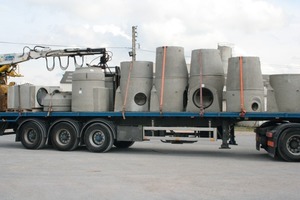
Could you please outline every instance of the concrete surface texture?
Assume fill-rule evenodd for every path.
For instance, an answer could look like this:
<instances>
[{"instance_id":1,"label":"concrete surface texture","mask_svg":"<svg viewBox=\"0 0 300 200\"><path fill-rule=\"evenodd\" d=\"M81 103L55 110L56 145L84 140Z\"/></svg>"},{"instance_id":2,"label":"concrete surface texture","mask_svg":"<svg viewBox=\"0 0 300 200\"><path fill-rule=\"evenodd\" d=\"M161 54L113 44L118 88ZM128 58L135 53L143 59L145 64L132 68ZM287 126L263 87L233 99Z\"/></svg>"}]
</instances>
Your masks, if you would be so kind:
<instances>
[{"instance_id":1,"label":"concrete surface texture","mask_svg":"<svg viewBox=\"0 0 300 200\"><path fill-rule=\"evenodd\" d=\"M0 192L2 200L27 199L86 199L132 199L181 199L281 199L300 199L298 194L300 179L299 163L290 163L273 160L265 151L255 151L255 137L254 133L237 134L238 146L234 146L229 150L219 150L221 141L213 142L203 141L193 144L176 145L160 143L156 141L135 143L130 149L119 149L113 148L109 153L90 153L83 147L71 152L59 152L50 147L40 150L27 150L19 143L15 143L13 135L0 137Z\"/></svg>"}]
</instances>

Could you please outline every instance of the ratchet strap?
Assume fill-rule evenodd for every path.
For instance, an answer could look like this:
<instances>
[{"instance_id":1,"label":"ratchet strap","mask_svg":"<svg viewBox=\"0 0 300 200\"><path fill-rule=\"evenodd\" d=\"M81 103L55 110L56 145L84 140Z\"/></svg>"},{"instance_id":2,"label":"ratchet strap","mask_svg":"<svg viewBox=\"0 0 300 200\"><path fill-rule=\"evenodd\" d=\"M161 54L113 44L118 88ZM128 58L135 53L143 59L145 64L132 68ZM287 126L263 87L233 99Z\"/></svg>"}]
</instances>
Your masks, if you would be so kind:
<instances>
[{"instance_id":1,"label":"ratchet strap","mask_svg":"<svg viewBox=\"0 0 300 200\"><path fill-rule=\"evenodd\" d=\"M244 86L243 71L243 58L241 57L239 57L239 64L240 80L240 106L241 110L240 115L242 117L244 117L246 113L244 102L245 98L244 100Z\"/></svg>"},{"instance_id":2,"label":"ratchet strap","mask_svg":"<svg viewBox=\"0 0 300 200\"><path fill-rule=\"evenodd\" d=\"M165 74L166 58L167 48L165 45L163 48L163 56L162 71L161 83L160 98L160 102L159 107L160 113L161 115L163 110L164 96L164 92L165 78Z\"/></svg>"}]
</instances>

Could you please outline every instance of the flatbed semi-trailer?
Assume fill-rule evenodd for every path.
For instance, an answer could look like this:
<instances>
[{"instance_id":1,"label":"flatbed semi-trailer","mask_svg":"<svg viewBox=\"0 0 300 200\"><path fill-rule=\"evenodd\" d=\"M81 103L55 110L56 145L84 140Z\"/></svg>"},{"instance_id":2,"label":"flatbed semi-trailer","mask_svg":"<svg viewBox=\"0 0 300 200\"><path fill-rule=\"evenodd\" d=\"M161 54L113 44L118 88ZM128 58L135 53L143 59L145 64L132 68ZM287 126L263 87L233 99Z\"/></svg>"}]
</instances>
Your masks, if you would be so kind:
<instances>
[{"instance_id":1,"label":"flatbed semi-trailer","mask_svg":"<svg viewBox=\"0 0 300 200\"><path fill-rule=\"evenodd\" d=\"M130 147L134 142L155 139L171 143L192 143L204 138L214 141L218 138L222 140L221 148L229 148L229 144L235 144L234 129L237 123L243 121L267 121L256 129L256 149L264 148L271 156L276 157L289 161L300 161L300 113L284 112L264 112L264 86L258 57L226 57L223 63L218 49L205 49L193 50L189 74L182 47L166 46L156 48L156 62L154 71L152 62L144 61L121 62L119 67L108 67L107 63L111 58L111 53L107 52L105 48L64 49L54 50L36 45L33 49L24 46L23 53L0 55L1 94L0 115L0 135L9 134L16 134L16 140L21 142L27 149L39 149L48 144L61 151L74 150L80 145L85 145L91 152L105 152L110 150L113 145L120 148ZM61 69L66 70L69 65L69 59L74 59L75 70L72 76L72 89L71 93L42 88L35 86L9 84L6 78L20 76L16 70L17 64L27 60L45 58L46 66L49 71L54 70L56 58ZM83 56L99 55L99 63L95 65L88 64L84 67ZM280 89L290 92L291 84L281 88L283 83L293 81L288 76L284 79L289 81L279 81ZM226 111L237 111L235 112L222 112L223 90L226 85ZM297 86L292 91L290 99L295 99L299 91L298 82L294 81ZM270 99L270 108L278 106L275 97ZM222 64L228 65L226 84L225 86L224 68ZM274 110L294 111L295 104L291 101L291 108ZM67 62L66 66L62 66L61 57L65 57ZM82 59L82 65L77 64L76 57ZM49 67L48 59L53 59L53 66ZM287 95L286 93L278 92L280 97Z\"/></svg>"},{"instance_id":2,"label":"flatbed semi-trailer","mask_svg":"<svg viewBox=\"0 0 300 200\"><path fill-rule=\"evenodd\" d=\"M213 141L218 138L222 140L221 148L229 148L229 144L235 144L234 133L234 128L237 123L241 121L266 121L261 126L255 129L256 135L256 146L257 150L263 148L273 157L279 158L288 161L300 161L300 113L266 112L249 112L245 113L233 112L209 112L203 113L183 112L90 112L0 112L1 124L1 135L10 134L16 134L16 141L20 141L27 149L38 149L43 148L46 144L53 145L56 149L64 151L76 149L80 145L85 145L87 149L93 152L108 152L113 145L120 148L126 148L131 146L134 142L155 139L171 143L190 143L195 142L203 138L208 138Z\"/></svg>"}]
</instances>

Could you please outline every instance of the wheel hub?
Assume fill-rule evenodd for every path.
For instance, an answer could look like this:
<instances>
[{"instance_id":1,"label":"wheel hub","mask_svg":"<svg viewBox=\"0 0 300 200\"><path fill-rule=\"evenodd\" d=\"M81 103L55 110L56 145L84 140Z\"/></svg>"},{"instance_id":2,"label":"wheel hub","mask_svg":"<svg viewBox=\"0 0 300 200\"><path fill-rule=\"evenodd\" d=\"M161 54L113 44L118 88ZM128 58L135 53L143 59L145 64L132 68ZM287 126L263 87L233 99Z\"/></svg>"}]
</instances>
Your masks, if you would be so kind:
<instances>
[{"instance_id":1,"label":"wheel hub","mask_svg":"<svg viewBox=\"0 0 300 200\"><path fill-rule=\"evenodd\" d=\"M93 136L93 142L97 145L102 145L103 144L105 140L105 136L103 132L98 131L94 133Z\"/></svg>"},{"instance_id":2,"label":"wheel hub","mask_svg":"<svg viewBox=\"0 0 300 200\"><path fill-rule=\"evenodd\" d=\"M298 136L294 136L290 137L287 141L287 144L288 150L291 154L296 155L300 155L300 137Z\"/></svg>"},{"instance_id":3,"label":"wheel hub","mask_svg":"<svg viewBox=\"0 0 300 200\"><path fill-rule=\"evenodd\" d=\"M59 137L59 141L63 144L68 144L70 140L71 137L69 132L65 130L64 130L60 132Z\"/></svg>"},{"instance_id":4,"label":"wheel hub","mask_svg":"<svg viewBox=\"0 0 300 200\"><path fill-rule=\"evenodd\" d=\"M30 130L28 133L28 136L27 137L29 142L34 142L36 140L37 136L36 132L34 130Z\"/></svg>"}]
</instances>

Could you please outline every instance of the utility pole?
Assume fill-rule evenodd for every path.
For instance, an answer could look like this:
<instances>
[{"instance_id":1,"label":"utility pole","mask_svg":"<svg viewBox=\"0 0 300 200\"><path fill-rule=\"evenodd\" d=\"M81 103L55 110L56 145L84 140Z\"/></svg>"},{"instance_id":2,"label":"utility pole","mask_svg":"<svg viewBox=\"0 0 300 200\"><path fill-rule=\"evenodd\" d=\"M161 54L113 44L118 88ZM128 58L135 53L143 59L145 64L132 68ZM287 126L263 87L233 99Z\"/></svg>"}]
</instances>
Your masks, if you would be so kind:
<instances>
[{"instance_id":1,"label":"utility pole","mask_svg":"<svg viewBox=\"0 0 300 200\"><path fill-rule=\"evenodd\" d=\"M132 61L136 61L136 43L137 33L136 29L137 31L137 26L132 26Z\"/></svg>"}]
</instances>

